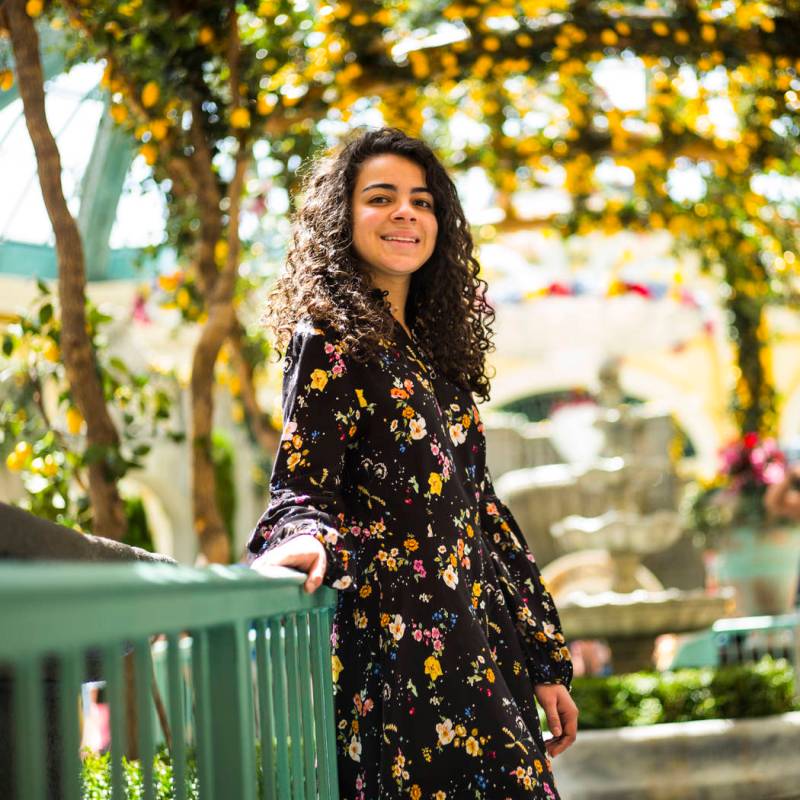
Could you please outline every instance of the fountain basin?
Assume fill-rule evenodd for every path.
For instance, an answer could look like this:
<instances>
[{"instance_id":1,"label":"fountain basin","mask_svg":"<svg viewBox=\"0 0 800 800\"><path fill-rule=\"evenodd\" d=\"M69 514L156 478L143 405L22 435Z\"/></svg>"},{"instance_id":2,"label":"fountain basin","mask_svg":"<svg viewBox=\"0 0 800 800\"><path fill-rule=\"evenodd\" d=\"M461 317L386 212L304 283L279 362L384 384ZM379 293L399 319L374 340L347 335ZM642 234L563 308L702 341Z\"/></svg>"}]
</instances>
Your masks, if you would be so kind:
<instances>
[{"instance_id":1,"label":"fountain basin","mask_svg":"<svg viewBox=\"0 0 800 800\"><path fill-rule=\"evenodd\" d=\"M634 553L638 555L645 555L666 549L679 539L682 533L682 527L678 513L664 509L647 515L612 510L596 517L571 515L551 526L551 533L566 552L598 548L614 552Z\"/></svg>"},{"instance_id":2,"label":"fountain basin","mask_svg":"<svg viewBox=\"0 0 800 800\"><path fill-rule=\"evenodd\" d=\"M639 590L623 594L609 591L595 594L574 592L558 600L559 615L565 635L569 639L654 637L664 633L686 633L710 627L715 621L732 613L734 606L734 591L725 589L714 595L707 595L704 590L687 591L675 589L651 591Z\"/></svg>"},{"instance_id":3,"label":"fountain basin","mask_svg":"<svg viewBox=\"0 0 800 800\"><path fill-rule=\"evenodd\" d=\"M561 797L588 800L727 800L746 797L750 800L798 800L800 796L800 761L797 757L797 743L800 739L800 711L754 719L732 720L708 720L596 731L580 731L574 745L553 760L553 769Z\"/></svg>"}]
</instances>

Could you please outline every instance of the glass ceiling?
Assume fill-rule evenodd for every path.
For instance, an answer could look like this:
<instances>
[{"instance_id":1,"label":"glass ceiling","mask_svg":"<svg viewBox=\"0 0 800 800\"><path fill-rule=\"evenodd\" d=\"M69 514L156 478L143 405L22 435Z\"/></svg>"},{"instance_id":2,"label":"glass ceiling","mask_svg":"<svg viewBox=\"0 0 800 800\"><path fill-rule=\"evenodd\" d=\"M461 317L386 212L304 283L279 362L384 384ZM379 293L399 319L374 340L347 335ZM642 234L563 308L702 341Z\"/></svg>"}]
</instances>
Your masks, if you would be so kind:
<instances>
[{"instance_id":1,"label":"glass ceiling","mask_svg":"<svg viewBox=\"0 0 800 800\"><path fill-rule=\"evenodd\" d=\"M0 93L0 172L3 188L0 194L0 272L33 276L52 272L46 267L48 257L54 261L52 251L54 240L39 186L33 147L27 130L19 97L4 105ZM48 123L55 136L62 160L62 183L70 211L77 219L81 213L82 184L89 165L105 106L99 86L104 64L80 64L45 83ZM113 251L130 251L125 260L130 262L136 249L161 242L164 232L166 210L163 198L155 185L146 181L152 172L140 155L132 160L125 176L116 216L108 241ZM118 273L120 252L110 260L116 263ZM14 258L2 258L3 253L14 253ZM125 268L114 277L124 277ZM134 269L129 265L131 278Z\"/></svg>"}]
</instances>

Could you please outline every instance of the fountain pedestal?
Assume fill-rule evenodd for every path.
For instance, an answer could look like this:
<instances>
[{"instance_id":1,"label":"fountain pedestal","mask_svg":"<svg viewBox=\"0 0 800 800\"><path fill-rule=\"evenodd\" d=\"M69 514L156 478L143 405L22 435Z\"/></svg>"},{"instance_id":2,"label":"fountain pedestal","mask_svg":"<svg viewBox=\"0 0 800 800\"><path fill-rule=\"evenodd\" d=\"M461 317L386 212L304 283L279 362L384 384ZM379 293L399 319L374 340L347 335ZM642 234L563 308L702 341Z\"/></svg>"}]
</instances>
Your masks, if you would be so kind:
<instances>
[{"instance_id":1,"label":"fountain pedestal","mask_svg":"<svg viewBox=\"0 0 800 800\"><path fill-rule=\"evenodd\" d=\"M651 486L669 472L679 487L668 453L641 458L629 452L641 425L635 410L623 402L616 360L609 360L601 369L601 405L594 414L594 436L601 446L593 458L587 458L584 450L581 463L572 466L572 480L577 492L600 495L607 503L607 512L595 517L571 515L551 525L551 533L567 555L556 559L543 569L543 576L557 603L566 639L605 639L610 647L616 673L651 668L655 638L663 633L687 633L707 628L717 619L732 612L733 600L730 591L711 596L702 591L667 590L640 564L643 556L668 549L683 533L676 506L643 514L644 496ZM582 581L574 559L579 552L585 555L581 565L587 572L587 580ZM597 570L606 577L598 586Z\"/></svg>"}]
</instances>

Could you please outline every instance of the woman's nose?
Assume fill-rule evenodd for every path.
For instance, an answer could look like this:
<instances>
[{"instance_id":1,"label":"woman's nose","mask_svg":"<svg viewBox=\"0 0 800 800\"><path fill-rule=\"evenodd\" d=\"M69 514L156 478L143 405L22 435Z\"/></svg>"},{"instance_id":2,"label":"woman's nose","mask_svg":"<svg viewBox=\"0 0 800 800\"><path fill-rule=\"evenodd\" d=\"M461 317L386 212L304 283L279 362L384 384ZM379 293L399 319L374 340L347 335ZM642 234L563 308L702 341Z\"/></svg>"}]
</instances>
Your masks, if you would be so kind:
<instances>
[{"instance_id":1,"label":"woman's nose","mask_svg":"<svg viewBox=\"0 0 800 800\"><path fill-rule=\"evenodd\" d=\"M394 218L415 219L416 215L414 207L411 203L411 199L405 200L401 199L399 202L392 215Z\"/></svg>"}]
</instances>

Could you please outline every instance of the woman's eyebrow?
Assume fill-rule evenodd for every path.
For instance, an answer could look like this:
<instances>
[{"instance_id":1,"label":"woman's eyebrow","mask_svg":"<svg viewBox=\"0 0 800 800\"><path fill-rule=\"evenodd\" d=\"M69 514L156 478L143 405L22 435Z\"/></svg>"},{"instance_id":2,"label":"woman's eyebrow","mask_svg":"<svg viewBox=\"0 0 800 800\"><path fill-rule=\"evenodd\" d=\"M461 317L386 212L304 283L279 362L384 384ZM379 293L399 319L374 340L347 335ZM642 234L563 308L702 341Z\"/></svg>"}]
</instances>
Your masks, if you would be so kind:
<instances>
[{"instance_id":1,"label":"woman's eyebrow","mask_svg":"<svg viewBox=\"0 0 800 800\"><path fill-rule=\"evenodd\" d=\"M373 183L364 188L361 193L363 193L372 189L385 189L393 191L397 191L397 186L389 183ZM423 193L432 194L432 192L426 187L415 187L411 189L411 193Z\"/></svg>"}]
</instances>

